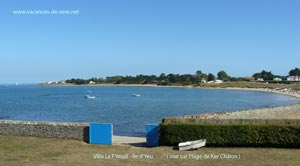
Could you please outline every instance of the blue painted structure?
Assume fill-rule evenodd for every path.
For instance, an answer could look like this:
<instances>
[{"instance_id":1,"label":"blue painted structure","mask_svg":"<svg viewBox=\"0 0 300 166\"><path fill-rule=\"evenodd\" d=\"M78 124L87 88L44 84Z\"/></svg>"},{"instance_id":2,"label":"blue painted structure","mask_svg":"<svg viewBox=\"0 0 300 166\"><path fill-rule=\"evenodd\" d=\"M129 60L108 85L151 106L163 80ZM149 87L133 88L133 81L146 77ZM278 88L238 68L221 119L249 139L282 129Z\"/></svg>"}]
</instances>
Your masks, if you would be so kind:
<instances>
[{"instance_id":1,"label":"blue painted structure","mask_svg":"<svg viewBox=\"0 0 300 166\"><path fill-rule=\"evenodd\" d=\"M149 147L159 146L159 129L158 125L146 125L146 145Z\"/></svg>"},{"instance_id":2,"label":"blue painted structure","mask_svg":"<svg viewBox=\"0 0 300 166\"><path fill-rule=\"evenodd\" d=\"M102 144L111 145L112 143L113 129L113 125L111 124L99 124L91 123L89 127L89 143L92 144Z\"/></svg>"}]
</instances>

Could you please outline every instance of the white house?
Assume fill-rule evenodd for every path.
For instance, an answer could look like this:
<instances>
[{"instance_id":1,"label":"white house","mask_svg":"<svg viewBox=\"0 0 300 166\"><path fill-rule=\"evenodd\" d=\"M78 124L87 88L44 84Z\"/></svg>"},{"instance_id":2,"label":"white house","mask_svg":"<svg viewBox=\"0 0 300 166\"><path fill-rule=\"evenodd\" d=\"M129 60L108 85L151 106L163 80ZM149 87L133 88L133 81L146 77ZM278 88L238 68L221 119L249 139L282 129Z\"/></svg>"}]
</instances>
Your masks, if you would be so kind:
<instances>
[{"instance_id":1,"label":"white house","mask_svg":"<svg viewBox=\"0 0 300 166\"><path fill-rule=\"evenodd\" d=\"M288 76L287 79L287 81L300 81L300 77L298 76Z\"/></svg>"},{"instance_id":2,"label":"white house","mask_svg":"<svg viewBox=\"0 0 300 166\"><path fill-rule=\"evenodd\" d=\"M272 80L277 81L282 81L282 79L278 77L276 77Z\"/></svg>"},{"instance_id":3,"label":"white house","mask_svg":"<svg viewBox=\"0 0 300 166\"><path fill-rule=\"evenodd\" d=\"M257 78L257 81L262 82L265 80L262 78Z\"/></svg>"},{"instance_id":4,"label":"white house","mask_svg":"<svg viewBox=\"0 0 300 166\"><path fill-rule=\"evenodd\" d=\"M225 82L222 80L213 80L211 81L206 82L209 84L213 83L217 84Z\"/></svg>"},{"instance_id":5,"label":"white house","mask_svg":"<svg viewBox=\"0 0 300 166\"><path fill-rule=\"evenodd\" d=\"M219 84L217 83L223 83L225 81L221 80L217 80L219 79L215 80L215 83Z\"/></svg>"}]
</instances>

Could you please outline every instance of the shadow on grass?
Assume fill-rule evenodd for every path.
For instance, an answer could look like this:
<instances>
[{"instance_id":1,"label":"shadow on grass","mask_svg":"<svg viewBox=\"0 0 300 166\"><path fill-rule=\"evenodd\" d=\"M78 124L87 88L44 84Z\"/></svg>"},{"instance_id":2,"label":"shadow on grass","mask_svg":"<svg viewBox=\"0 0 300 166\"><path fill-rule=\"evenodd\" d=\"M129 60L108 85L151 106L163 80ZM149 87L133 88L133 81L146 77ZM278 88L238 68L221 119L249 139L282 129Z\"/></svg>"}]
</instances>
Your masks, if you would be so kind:
<instances>
[{"instance_id":1,"label":"shadow on grass","mask_svg":"<svg viewBox=\"0 0 300 166\"><path fill-rule=\"evenodd\" d=\"M131 143L128 145L135 147L147 147L146 144L146 142L141 142L139 143Z\"/></svg>"}]
</instances>

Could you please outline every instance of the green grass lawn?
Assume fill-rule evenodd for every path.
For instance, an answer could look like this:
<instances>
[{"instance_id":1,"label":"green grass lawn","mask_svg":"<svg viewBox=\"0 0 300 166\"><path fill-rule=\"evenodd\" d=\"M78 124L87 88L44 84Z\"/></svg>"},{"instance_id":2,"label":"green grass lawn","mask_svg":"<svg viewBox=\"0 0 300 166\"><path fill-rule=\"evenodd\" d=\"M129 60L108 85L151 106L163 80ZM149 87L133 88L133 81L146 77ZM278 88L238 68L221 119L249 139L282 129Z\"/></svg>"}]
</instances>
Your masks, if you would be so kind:
<instances>
[{"instance_id":1,"label":"green grass lawn","mask_svg":"<svg viewBox=\"0 0 300 166\"><path fill-rule=\"evenodd\" d=\"M19 166L20 165L60 165L65 166L84 165L88 166L93 165L154 165L158 166L163 165L171 166L180 165L186 165L190 166L195 165L233 165L237 166L242 165L271 165L291 165L300 166L300 149L287 149L265 148L201 148L195 151L181 151L173 150L173 147L157 147L153 148L137 147L126 145L115 145L111 146L107 145L91 145L81 141L61 139L14 136L0 135L0 165L8 166L13 165ZM231 157L232 158L225 158L223 157Z\"/></svg>"}]
</instances>

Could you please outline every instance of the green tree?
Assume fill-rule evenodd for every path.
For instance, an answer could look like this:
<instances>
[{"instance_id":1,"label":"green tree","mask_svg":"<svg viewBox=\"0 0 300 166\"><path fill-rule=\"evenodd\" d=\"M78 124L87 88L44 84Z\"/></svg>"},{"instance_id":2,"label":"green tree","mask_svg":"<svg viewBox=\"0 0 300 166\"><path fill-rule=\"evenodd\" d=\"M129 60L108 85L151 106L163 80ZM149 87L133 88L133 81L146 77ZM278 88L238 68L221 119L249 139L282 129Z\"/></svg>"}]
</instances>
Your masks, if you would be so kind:
<instances>
[{"instance_id":1,"label":"green tree","mask_svg":"<svg viewBox=\"0 0 300 166\"><path fill-rule=\"evenodd\" d=\"M289 71L289 76L300 76L300 69L298 68L296 68Z\"/></svg>"},{"instance_id":2,"label":"green tree","mask_svg":"<svg viewBox=\"0 0 300 166\"><path fill-rule=\"evenodd\" d=\"M255 73L252 75L255 79L260 78L261 78L261 73Z\"/></svg>"},{"instance_id":3,"label":"green tree","mask_svg":"<svg viewBox=\"0 0 300 166\"><path fill-rule=\"evenodd\" d=\"M274 76L271 71L268 72L263 70L261 73L262 78L265 80L273 80Z\"/></svg>"},{"instance_id":4,"label":"green tree","mask_svg":"<svg viewBox=\"0 0 300 166\"><path fill-rule=\"evenodd\" d=\"M168 81L168 82L172 83L176 83L178 79L177 80L178 76L173 74L169 74L167 75Z\"/></svg>"},{"instance_id":5,"label":"green tree","mask_svg":"<svg viewBox=\"0 0 300 166\"><path fill-rule=\"evenodd\" d=\"M261 73L257 73L253 74L253 77L257 78L255 79L259 78L263 78L265 80L273 80L274 76L275 77L270 70L269 72L268 72L264 70L263 69Z\"/></svg>"},{"instance_id":6,"label":"green tree","mask_svg":"<svg viewBox=\"0 0 300 166\"><path fill-rule=\"evenodd\" d=\"M121 76L113 76L109 77L106 77L106 82L109 83L118 84L123 83L123 77Z\"/></svg>"},{"instance_id":7,"label":"green tree","mask_svg":"<svg viewBox=\"0 0 300 166\"><path fill-rule=\"evenodd\" d=\"M201 70L197 70L196 73L196 75L201 75L202 73L202 71Z\"/></svg>"},{"instance_id":8,"label":"green tree","mask_svg":"<svg viewBox=\"0 0 300 166\"><path fill-rule=\"evenodd\" d=\"M219 71L217 75L218 77L217 78L224 81L229 81L230 80L230 76L224 71L220 71L220 73Z\"/></svg>"},{"instance_id":9,"label":"green tree","mask_svg":"<svg viewBox=\"0 0 300 166\"><path fill-rule=\"evenodd\" d=\"M97 84L103 83L104 82L103 78L96 78L95 77L88 79L87 82L93 81L94 82Z\"/></svg>"},{"instance_id":10,"label":"green tree","mask_svg":"<svg viewBox=\"0 0 300 166\"><path fill-rule=\"evenodd\" d=\"M185 85L191 84L195 82L195 77L193 75L189 74L182 74L184 75L180 75L178 78L178 82Z\"/></svg>"},{"instance_id":11,"label":"green tree","mask_svg":"<svg viewBox=\"0 0 300 166\"><path fill-rule=\"evenodd\" d=\"M161 73L159 77L160 80L162 81L167 79L167 77L165 73Z\"/></svg>"},{"instance_id":12,"label":"green tree","mask_svg":"<svg viewBox=\"0 0 300 166\"><path fill-rule=\"evenodd\" d=\"M71 83L79 85L83 84L87 84L90 83L86 80L77 78L78 79L73 78L70 80L66 80L66 83Z\"/></svg>"},{"instance_id":13,"label":"green tree","mask_svg":"<svg viewBox=\"0 0 300 166\"><path fill-rule=\"evenodd\" d=\"M207 79L209 80L207 81L211 81L215 80L215 76L211 73L209 73Z\"/></svg>"}]
</instances>

